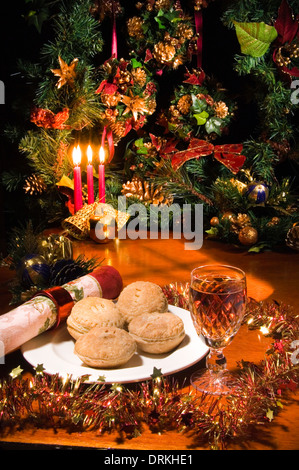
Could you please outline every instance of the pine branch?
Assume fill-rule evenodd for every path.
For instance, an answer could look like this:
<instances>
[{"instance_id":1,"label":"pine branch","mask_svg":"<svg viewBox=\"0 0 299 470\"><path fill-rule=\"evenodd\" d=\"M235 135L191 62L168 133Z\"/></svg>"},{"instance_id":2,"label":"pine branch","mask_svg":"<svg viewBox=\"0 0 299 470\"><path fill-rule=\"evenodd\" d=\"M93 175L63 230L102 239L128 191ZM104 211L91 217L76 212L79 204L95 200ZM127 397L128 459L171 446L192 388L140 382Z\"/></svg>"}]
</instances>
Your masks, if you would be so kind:
<instances>
[{"instance_id":1,"label":"pine branch","mask_svg":"<svg viewBox=\"0 0 299 470\"><path fill-rule=\"evenodd\" d=\"M184 199L188 199L193 198L198 199L211 207L213 203L209 196L202 193L197 185L193 185L186 170L182 167L178 170L174 170L171 163L165 160L162 165L157 171L154 175L156 181L158 185L162 185L165 187L168 194L175 198Z\"/></svg>"}]
</instances>

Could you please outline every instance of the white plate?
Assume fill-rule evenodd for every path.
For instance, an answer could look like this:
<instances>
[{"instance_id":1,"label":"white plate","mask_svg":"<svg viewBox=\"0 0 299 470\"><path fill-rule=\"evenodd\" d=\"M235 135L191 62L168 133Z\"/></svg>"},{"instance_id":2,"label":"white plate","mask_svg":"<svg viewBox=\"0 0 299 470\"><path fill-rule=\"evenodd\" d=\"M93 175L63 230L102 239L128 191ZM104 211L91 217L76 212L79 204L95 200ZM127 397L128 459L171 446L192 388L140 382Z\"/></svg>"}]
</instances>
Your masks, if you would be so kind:
<instances>
[{"instance_id":1,"label":"white plate","mask_svg":"<svg viewBox=\"0 0 299 470\"><path fill-rule=\"evenodd\" d=\"M154 368L161 369L162 374L166 375L180 371L189 367L197 362L207 354L208 350L202 339L198 336L193 325L190 313L186 310L173 306L169 306L169 311L177 315L183 320L185 328L186 336L180 345L174 350L169 353L157 355L137 352L124 366L116 369L97 369L85 366L81 361L74 353L74 341L69 334L65 324L58 329L46 332L24 344L21 349L24 357L31 365L35 367L39 364L43 365L45 372L52 375L57 374L62 377L70 375L75 379L84 375L89 375L88 382L97 382L98 378L104 376L106 383L123 383L136 382L150 378Z\"/></svg>"}]
</instances>

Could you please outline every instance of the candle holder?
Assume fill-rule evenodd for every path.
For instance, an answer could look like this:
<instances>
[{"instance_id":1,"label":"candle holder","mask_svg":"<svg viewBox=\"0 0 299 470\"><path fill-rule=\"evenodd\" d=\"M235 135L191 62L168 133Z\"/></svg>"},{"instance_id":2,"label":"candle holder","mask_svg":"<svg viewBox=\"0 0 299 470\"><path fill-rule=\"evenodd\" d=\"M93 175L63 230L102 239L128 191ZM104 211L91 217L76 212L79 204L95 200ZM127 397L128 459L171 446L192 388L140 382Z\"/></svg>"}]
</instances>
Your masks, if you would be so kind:
<instances>
[{"instance_id":1,"label":"candle holder","mask_svg":"<svg viewBox=\"0 0 299 470\"><path fill-rule=\"evenodd\" d=\"M89 227L90 225L89 234L90 238L97 243L102 244L109 243L113 239L117 238L118 233L118 229L117 224L115 218L111 215L102 216L92 215L89 220ZM99 237L99 233L101 233L102 237Z\"/></svg>"},{"instance_id":2,"label":"candle holder","mask_svg":"<svg viewBox=\"0 0 299 470\"><path fill-rule=\"evenodd\" d=\"M126 223L130 216L125 212L118 211L114 209L111 205L107 204L98 203L95 213L90 216L89 221L89 235L91 239L100 244L107 243L114 239L118 237L118 233Z\"/></svg>"}]
</instances>

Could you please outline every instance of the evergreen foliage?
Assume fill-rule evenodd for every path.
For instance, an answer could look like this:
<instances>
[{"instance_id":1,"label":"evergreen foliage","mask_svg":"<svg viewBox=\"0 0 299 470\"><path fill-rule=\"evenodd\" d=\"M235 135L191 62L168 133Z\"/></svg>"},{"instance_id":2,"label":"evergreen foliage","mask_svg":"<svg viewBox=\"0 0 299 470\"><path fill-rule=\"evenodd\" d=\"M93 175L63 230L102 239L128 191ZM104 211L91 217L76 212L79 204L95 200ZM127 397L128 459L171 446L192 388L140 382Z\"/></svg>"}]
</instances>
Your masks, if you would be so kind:
<instances>
[{"instance_id":1,"label":"evergreen foliage","mask_svg":"<svg viewBox=\"0 0 299 470\"><path fill-rule=\"evenodd\" d=\"M299 220L298 201L298 102L294 101L292 83L299 76L298 37L295 26L298 7L296 0L271 0L265 4L255 0L228 1L224 7L220 1L208 2L203 12L204 25L211 17L205 14L209 9L218 16L214 33L216 39L219 25L231 33L233 77L239 85L232 91L221 86L221 77L210 77L196 67L194 19L193 3L189 1L184 12L177 8L177 2L166 0L136 2L137 9L133 10L132 3L123 2L122 15L116 17L121 51L126 48L127 54L119 61L102 54L104 45L103 34L108 23L109 37L106 42L109 48L112 30L111 11L105 13L110 20L103 25L94 14L95 5L91 0L61 1L60 10L55 16L50 38L42 49L39 64L22 63L22 69L37 85L33 104L36 108L31 127L21 139L19 147L34 174L38 175L47 186L47 192L38 196L38 202L50 221L65 216L65 200L58 188L62 180L72 181L71 145L79 141L85 144L87 136L100 135L107 120L119 132L114 161L106 169L106 200L115 206L118 194L124 194L123 184L136 178L155 186L170 202L203 204L205 226L208 236L239 245L238 235L241 228L236 222L238 216L257 231L258 237L249 250L257 251L284 245L287 232ZM139 99L135 114L142 118L150 89L152 100L150 117L144 125L128 125L127 114L135 97ZM58 79L53 70L60 68L59 57L69 68L76 58L74 80L57 87ZM239 141L238 126L244 103L254 111L249 115L250 129L243 140ZM20 172L9 171L2 176L3 183L10 192L21 183ZM133 74L137 84L131 101L124 102L120 91L130 86ZM249 193L251 183L264 185L264 201L260 202L255 192ZM206 144L208 149L196 154L192 149L193 138L200 145ZM143 200L142 195L138 192L128 197L128 204ZM100 5L97 1L98 15L102 21L104 8L110 2ZM7 134L17 140L17 131L7 128ZM181 154L183 162L176 167L173 162ZM233 221L224 217L229 211L235 215ZM283 35L293 30L295 35L283 39ZM242 144L242 151L235 150L234 144ZM213 217L219 219L217 224L209 224ZM213 57L213 62L221 61L221 57ZM106 93L97 91L100 84ZM204 50L210 45L203 42ZM250 48L246 42L249 36Z\"/></svg>"}]
</instances>

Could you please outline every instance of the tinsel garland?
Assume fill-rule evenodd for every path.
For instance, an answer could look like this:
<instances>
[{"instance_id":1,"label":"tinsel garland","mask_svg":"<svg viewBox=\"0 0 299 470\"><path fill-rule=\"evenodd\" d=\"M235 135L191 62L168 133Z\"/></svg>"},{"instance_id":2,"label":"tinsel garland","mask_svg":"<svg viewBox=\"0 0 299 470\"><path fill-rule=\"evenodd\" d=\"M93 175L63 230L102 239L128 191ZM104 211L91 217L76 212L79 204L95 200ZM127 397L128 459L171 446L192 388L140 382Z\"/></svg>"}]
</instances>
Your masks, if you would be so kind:
<instances>
[{"instance_id":1,"label":"tinsel garland","mask_svg":"<svg viewBox=\"0 0 299 470\"><path fill-rule=\"evenodd\" d=\"M264 360L258 364L242 361L236 374L239 385L239 394L222 397L214 397L203 394L199 394L192 389L182 388L174 378L163 376L160 369L154 368L151 379L133 387L115 383L111 385L105 384L100 376L98 382L87 385L88 375L75 380L70 376L62 378L57 375L51 376L46 375L41 364L36 367L34 375L30 378L23 376L21 367L14 368L8 377L0 382L0 421L2 429L29 424L39 428L66 429L70 432L94 431L100 434L107 432L118 432L122 438L132 438L141 435L146 425L152 432L161 432L174 431L187 433L194 441L194 445L208 445L212 449L225 449L231 443L248 439L253 430L272 421L283 406L282 400L287 403L288 391L294 392L298 387L299 369L296 346L299 333L299 318L291 307L275 302L260 302L250 299L244 323L251 329L258 329L274 340ZM188 283L175 283L164 287L164 291L171 303L184 308L187 304Z\"/></svg>"}]
</instances>

